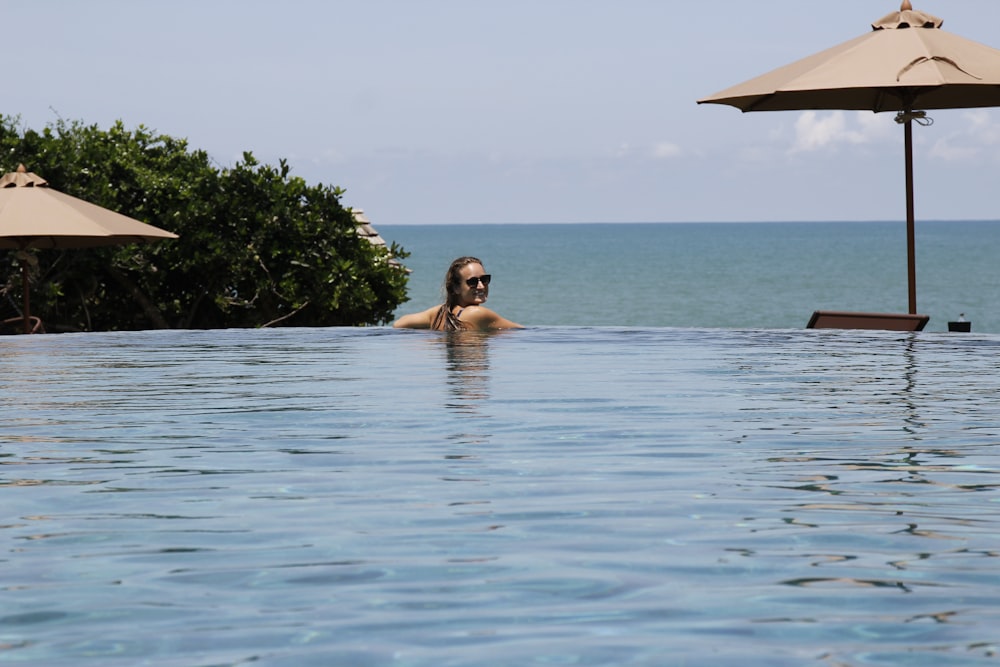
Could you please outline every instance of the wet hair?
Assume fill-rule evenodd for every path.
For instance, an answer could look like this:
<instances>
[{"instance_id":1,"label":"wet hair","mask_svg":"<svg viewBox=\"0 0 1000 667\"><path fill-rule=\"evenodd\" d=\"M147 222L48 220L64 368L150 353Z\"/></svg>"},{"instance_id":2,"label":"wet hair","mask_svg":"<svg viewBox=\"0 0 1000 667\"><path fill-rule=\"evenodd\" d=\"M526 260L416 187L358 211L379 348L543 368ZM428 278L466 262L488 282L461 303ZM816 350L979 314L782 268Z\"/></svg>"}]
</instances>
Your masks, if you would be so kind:
<instances>
[{"instance_id":1,"label":"wet hair","mask_svg":"<svg viewBox=\"0 0 1000 667\"><path fill-rule=\"evenodd\" d=\"M458 299L461 289L462 279L460 273L461 269L467 265L475 263L482 264L481 260L472 256L462 256L453 261L446 272L443 285L444 301L438 313L432 321L432 328L440 330L453 331L464 328L457 316L452 313L452 309L458 304Z\"/></svg>"}]
</instances>

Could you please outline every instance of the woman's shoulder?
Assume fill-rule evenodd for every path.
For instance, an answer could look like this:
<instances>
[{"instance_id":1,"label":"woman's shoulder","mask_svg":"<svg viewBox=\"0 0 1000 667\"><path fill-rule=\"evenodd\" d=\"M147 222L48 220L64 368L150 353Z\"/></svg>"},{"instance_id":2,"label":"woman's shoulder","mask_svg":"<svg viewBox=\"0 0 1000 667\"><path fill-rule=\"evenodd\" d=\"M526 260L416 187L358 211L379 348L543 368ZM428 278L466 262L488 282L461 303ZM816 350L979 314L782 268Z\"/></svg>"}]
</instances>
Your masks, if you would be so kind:
<instances>
[{"instance_id":1,"label":"woman's shoulder","mask_svg":"<svg viewBox=\"0 0 1000 667\"><path fill-rule=\"evenodd\" d=\"M471 305L462 310L459 319L476 327L487 329L506 328L522 328L521 326L504 318L494 311L484 306L478 305Z\"/></svg>"},{"instance_id":2,"label":"woman's shoulder","mask_svg":"<svg viewBox=\"0 0 1000 667\"><path fill-rule=\"evenodd\" d=\"M477 321L486 318L496 316L496 313L490 309L481 305L468 305L459 310L458 315L463 321Z\"/></svg>"}]
</instances>

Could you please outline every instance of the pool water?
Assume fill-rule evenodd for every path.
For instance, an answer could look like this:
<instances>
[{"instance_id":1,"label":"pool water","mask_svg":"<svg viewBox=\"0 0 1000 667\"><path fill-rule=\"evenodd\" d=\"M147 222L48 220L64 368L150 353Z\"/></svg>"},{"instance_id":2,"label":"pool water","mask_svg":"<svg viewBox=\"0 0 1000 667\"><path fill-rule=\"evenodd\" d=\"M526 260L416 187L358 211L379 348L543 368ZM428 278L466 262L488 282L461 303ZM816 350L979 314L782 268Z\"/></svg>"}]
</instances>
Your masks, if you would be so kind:
<instances>
[{"instance_id":1,"label":"pool water","mask_svg":"<svg viewBox=\"0 0 1000 667\"><path fill-rule=\"evenodd\" d=\"M517 332L444 334L383 328L136 332L4 338L0 343L0 663L62 665L288 666L693 665L996 665L1000 633L1000 336L989 334L589 327L540 327Z\"/></svg>"}]
</instances>

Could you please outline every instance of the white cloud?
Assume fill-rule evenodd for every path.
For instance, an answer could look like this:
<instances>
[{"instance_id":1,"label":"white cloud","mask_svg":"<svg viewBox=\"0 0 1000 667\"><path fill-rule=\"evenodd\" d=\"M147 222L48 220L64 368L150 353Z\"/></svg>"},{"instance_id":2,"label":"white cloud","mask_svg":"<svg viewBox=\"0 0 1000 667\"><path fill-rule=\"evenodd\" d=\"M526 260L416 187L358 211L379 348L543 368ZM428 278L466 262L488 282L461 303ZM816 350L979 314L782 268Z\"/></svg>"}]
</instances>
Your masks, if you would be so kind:
<instances>
[{"instance_id":1,"label":"white cloud","mask_svg":"<svg viewBox=\"0 0 1000 667\"><path fill-rule=\"evenodd\" d=\"M1000 144L1000 126L989 111L984 109L967 110L961 114L958 129L936 140L929 151L930 155L950 162L971 161L984 154L984 148Z\"/></svg>"},{"instance_id":2,"label":"white cloud","mask_svg":"<svg viewBox=\"0 0 1000 667\"><path fill-rule=\"evenodd\" d=\"M822 119L816 111L806 111L799 116L795 124L795 138L790 152L805 152L817 150L837 142L838 138L843 135L845 128L844 116L842 112L837 111Z\"/></svg>"},{"instance_id":3,"label":"white cloud","mask_svg":"<svg viewBox=\"0 0 1000 667\"><path fill-rule=\"evenodd\" d=\"M962 114L962 118L968 122L967 129L967 133L974 136L979 143L988 145L993 144L1000 143L1000 125L994 122L992 114L987 110L983 109L968 110Z\"/></svg>"},{"instance_id":4,"label":"white cloud","mask_svg":"<svg viewBox=\"0 0 1000 667\"><path fill-rule=\"evenodd\" d=\"M863 138L862 143L872 142L880 140L895 140L899 138L899 126L894 120L893 113L884 113L878 114L865 111L858 111L855 115L855 120L860 126L860 133Z\"/></svg>"},{"instance_id":5,"label":"white cloud","mask_svg":"<svg viewBox=\"0 0 1000 667\"><path fill-rule=\"evenodd\" d=\"M852 115L843 111L820 113L816 111L804 111L798 117L794 126L795 135L788 152L792 154L825 150L834 150L843 145L859 146L889 141L901 141L902 129L894 120L894 115L890 113L876 114L860 111ZM950 162L972 161L988 153L987 147L1000 145L1000 125L994 113L985 109L962 110L958 123L942 118L944 122L934 128L938 133L924 132L915 135L915 140L930 143L929 155ZM945 135L939 131L948 123L953 130ZM933 111L927 116L933 119Z\"/></svg>"},{"instance_id":6,"label":"white cloud","mask_svg":"<svg viewBox=\"0 0 1000 667\"><path fill-rule=\"evenodd\" d=\"M966 161L974 158L981 152L979 148L967 145L963 146L960 142L956 142L951 138L945 137L934 142L929 152L931 156L943 159L952 162Z\"/></svg>"},{"instance_id":7,"label":"white cloud","mask_svg":"<svg viewBox=\"0 0 1000 667\"><path fill-rule=\"evenodd\" d=\"M834 111L823 115L811 110L800 114L795 124L795 136L790 153L815 151L827 148L834 148L842 144L860 145L880 141L892 135L889 129L892 125L891 116L884 114L878 115L866 112L857 112L853 117L853 122L849 123L844 111Z\"/></svg>"},{"instance_id":8,"label":"white cloud","mask_svg":"<svg viewBox=\"0 0 1000 667\"><path fill-rule=\"evenodd\" d=\"M659 142L652 147L652 156L656 159L667 159L677 157L682 154L682 150L678 145L668 142Z\"/></svg>"}]
</instances>

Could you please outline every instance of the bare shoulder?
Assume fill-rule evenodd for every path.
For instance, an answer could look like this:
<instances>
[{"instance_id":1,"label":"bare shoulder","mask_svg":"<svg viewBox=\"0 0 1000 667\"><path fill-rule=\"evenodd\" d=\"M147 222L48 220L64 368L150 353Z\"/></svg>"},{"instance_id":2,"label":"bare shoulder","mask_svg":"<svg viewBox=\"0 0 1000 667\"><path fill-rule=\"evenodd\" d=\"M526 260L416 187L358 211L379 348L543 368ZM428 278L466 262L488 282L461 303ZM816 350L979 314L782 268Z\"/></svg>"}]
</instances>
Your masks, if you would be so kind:
<instances>
[{"instance_id":1,"label":"bare shoulder","mask_svg":"<svg viewBox=\"0 0 1000 667\"><path fill-rule=\"evenodd\" d=\"M494 311L486 307L477 305L465 308L459 316L462 321L470 324L476 328L484 330L495 329L519 329L524 327L503 317Z\"/></svg>"}]
</instances>

